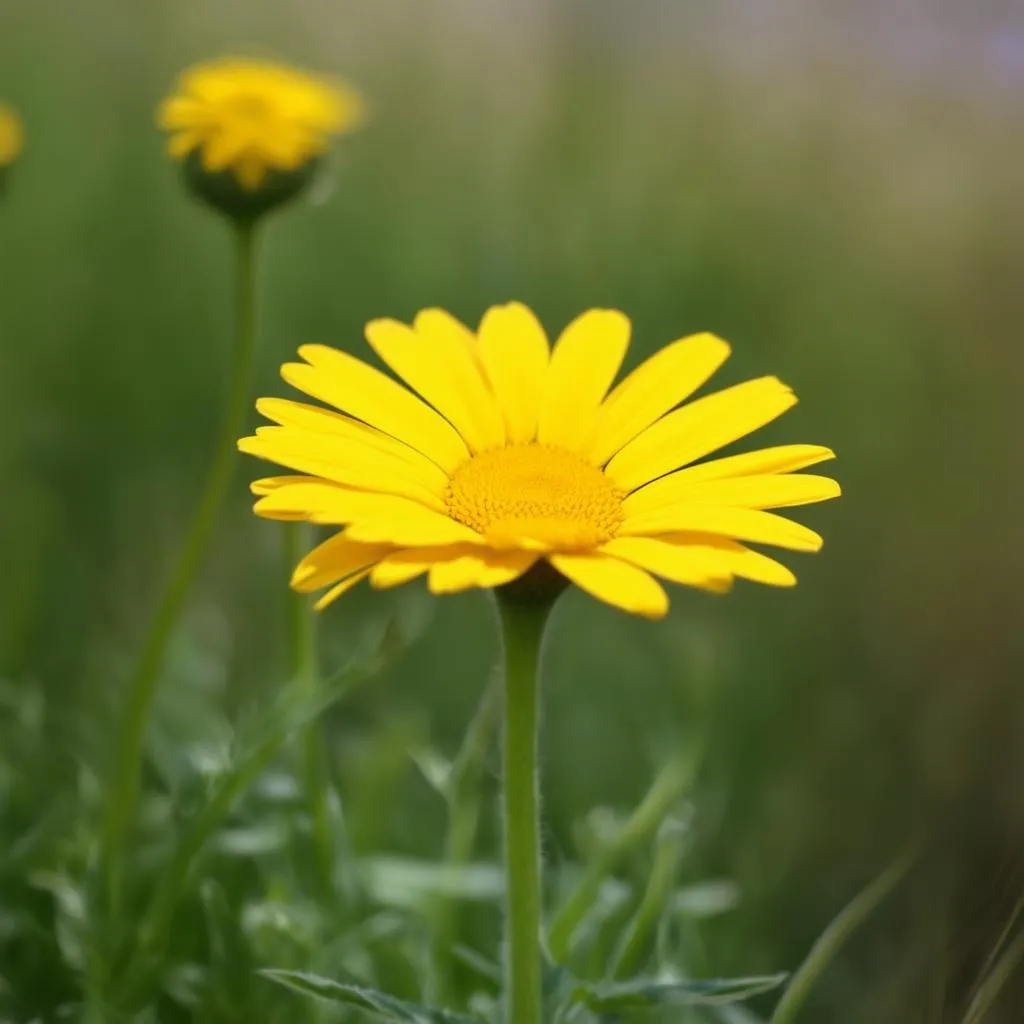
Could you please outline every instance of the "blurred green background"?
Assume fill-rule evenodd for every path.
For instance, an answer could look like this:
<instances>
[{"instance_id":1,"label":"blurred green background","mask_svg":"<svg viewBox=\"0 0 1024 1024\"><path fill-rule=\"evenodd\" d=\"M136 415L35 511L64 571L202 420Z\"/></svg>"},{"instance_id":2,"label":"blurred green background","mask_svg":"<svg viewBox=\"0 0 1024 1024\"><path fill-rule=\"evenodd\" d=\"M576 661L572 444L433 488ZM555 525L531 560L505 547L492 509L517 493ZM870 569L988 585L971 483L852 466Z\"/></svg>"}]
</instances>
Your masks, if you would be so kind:
<instances>
[{"instance_id":1,"label":"blurred green background","mask_svg":"<svg viewBox=\"0 0 1024 1024\"><path fill-rule=\"evenodd\" d=\"M0 95L23 114L28 143L0 209L0 834L9 846L51 811L58 819L39 864L78 864L128 670L199 487L219 418L230 327L230 242L223 223L187 199L154 125L154 109L184 65L222 52L256 53L347 76L369 97L373 121L342 143L317 195L275 219L265 246L258 393L287 394L275 370L303 341L324 341L366 356L361 325L438 304L474 324L489 304L522 299L553 333L588 305L621 307L634 321L633 363L683 333L712 329L735 346L719 384L774 372L797 390L802 404L757 439L824 443L836 448L844 499L797 515L827 537L821 556L788 558L801 580L792 593L741 585L724 600L676 589L667 622L637 622L572 592L560 607L546 666L543 782L546 857L555 865L581 855L581 822L597 806L629 810L673 751L700 743L706 751L693 796L697 823L683 878L734 878L740 905L701 930L703 968L714 975L791 969L840 907L914 836L924 835L926 855L906 887L845 951L806 1012L808 1022L959 1022L974 979L1024 886L1022 427L1024 13L1004 4L633 1L412 2L94 0L88 4L9 4L0 15ZM478 593L435 602L414 586L394 594L357 591L322 617L325 660L332 666L388 623L402 635L401 653L329 717L329 753L357 850L426 857L441 853L445 811L406 751L454 752L497 660L496 635L486 599ZM153 730L147 788L156 803L230 734L228 723L268 701L287 675L283 613L286 574L278 526L252 518L245 483L262 469L247 459L176 641ZM61 897L40 881L0 871L0 1019L46 1021L75 996L64 942L49 933ZM277 891L252 867L271 854L246 851L205 867L239 903ZM1020 1021L1024 994L1010 988L987 1020ZM490 774L481 855L493 850L496 782Z\"/></svg>"}]
</instances>

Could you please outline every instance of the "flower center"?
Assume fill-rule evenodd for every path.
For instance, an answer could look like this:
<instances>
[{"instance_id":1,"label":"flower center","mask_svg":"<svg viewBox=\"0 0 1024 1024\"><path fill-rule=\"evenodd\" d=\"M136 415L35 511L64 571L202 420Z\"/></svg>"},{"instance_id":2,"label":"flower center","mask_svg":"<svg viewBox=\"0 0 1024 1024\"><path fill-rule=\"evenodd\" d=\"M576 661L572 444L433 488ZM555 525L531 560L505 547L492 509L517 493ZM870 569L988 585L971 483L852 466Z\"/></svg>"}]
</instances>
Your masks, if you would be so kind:
<instances>
[{"instance_id":1,"label":"flower center","mask_svg":"<svg viewBox=\"0 0 1024 1024\"><path fill-rule=\"evenodd\" d=\"M239 120L251 123L259 123L267 121L271 115L271 106L266 96L256 93L241 93L234 96L229 100L228 105L231 115Z\"/></svg>"},{"instance_id":2,"label":"flower center","mask_svg":"<svg viewBox=\"0 0 1024 1024\"><path fill-rule=\"evenodd\" d=\"M496 547L537 547L548 550L592 548L612 538L622 520L621 494L603 472L573 453L541 444L524 444L481 452L462 464L451 477L447 498L449 515L483 534Z\"/></svg>"}]
</instances>

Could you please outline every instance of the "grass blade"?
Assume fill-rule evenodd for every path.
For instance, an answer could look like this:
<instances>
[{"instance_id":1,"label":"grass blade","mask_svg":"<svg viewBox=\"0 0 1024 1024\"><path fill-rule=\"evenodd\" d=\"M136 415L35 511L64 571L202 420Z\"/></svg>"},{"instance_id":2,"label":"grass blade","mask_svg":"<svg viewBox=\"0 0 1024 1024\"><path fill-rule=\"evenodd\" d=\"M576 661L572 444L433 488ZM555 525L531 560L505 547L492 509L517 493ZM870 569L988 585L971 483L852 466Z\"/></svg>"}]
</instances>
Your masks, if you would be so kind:
<instances>
[{"instance_id":1,"label":"grass blade","mask_svg":"<svg viewBox=\"0 0 1024 1024\"><path fill-rule=\"evenodd\" d=\"M1020 932L1005 949L985 975L966 1013L963 1024L981 1024L989 1010L994 1006L999 995L1024 959L1024 932Z\"/></svg>"},{"instance_id":2,"label":"grass blade","mask_svg":"<svg viewBox=\"0 0 1024 1024\"><path fill-rule=\"evenodd\" d=\"M813 988L849 939L896 887L905 876L916 859L916 850L902 856L852 899L825 929L792 979L770 1019L770 1024L793 1024L807 1000Z\"/></svg>"}]
</instances>

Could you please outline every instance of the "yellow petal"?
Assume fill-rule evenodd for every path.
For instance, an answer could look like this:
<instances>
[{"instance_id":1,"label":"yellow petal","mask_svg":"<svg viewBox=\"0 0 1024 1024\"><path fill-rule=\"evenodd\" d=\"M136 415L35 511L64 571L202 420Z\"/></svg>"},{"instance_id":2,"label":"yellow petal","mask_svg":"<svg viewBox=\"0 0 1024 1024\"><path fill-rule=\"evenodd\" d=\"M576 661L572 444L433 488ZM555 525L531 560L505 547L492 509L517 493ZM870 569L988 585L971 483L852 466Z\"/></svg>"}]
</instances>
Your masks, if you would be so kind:
<instances>
[{"instance_id":1,"label":"yellow petal","mask_svg":"<svg viewBox=\"0 0 1024 1024\"><path fill-rule=\"evenodd\" d=\"M281 487L297 483L321 483L320 478L293 474L256 479L250 483L250 490L254 495L264 496Z\"/></svg>"},{"instance_id":2,"label":"yellow petal","mask_svg":"<svg viewBox=\"0 0 1024 1024\"><path fill-rule=\"evenodd\" d=\"M444 489L432 481L429 486L421 479L416 479L415 469L402 459L392 457L341 437L313 434L288 427L259 427L255 436L243 438L238 443L239 450L299 472L319 476L331 481L361 490L402 496L422 503L440 511L446 508L443 498Z\"/></svg>"},{"instance_id":3,"label":"yellow petal","mask_svg":"<svg viewBox=\"0 0 1024 1024\"><path fill-rule=\"evenodd\" d=\"M459 343L479 366L480 362L476 336L467 326L445 310L433 306L419 311L414 318L413 325L414 330L434 336L443 333Z\"/></svg>"},{"instance_id":4,"label":"yellow petal","mask_svg":"<svg viewBox=\"0 0 1024 1024\"><path fill-rule=\"evenodd\" d=\"M257 191L266 179L269 169L263 156L251 153L247 153L238 158L234 163L233 168L235 175L244 189L251 191Z\"/></svg>"},{"instance_id":5,"label":"yellow petal","mask_svg":"<svg viewBox=\"0 0 1024 1024\"><path fill-rule=\"evenodd\" d=\"M366 339L384 362L450 422L461 435L469 449L474 452L505 445L504 426L496 400L477 363L468 351L463 337L435 317L420 320L417 331L390 318L375 320L366 325Z\"/></svg>"},{"instance_id":6,"label":"yellow petal","mask_svg":"<svg viewBox=\"0 0 1024 1024\"><path fill-rule=\"evenodd\" d=\"M737 477L794 472L836 457L830 448L816 445L793 444L772 447L718 459L687 467L675 474L680 479L684 478L692 482Z\"/></svg>"},{"instance_id":7,"label":"yellow petal","mask_svg":"<svg viewBox=\"0 0 1024 1024\"><path fill-rule=\"evenodd\" d=\"M617 537L603 545L601 550L607 554L640 567L673 582L718 592L728 590L731 584L732 573L722 558L711 548L686 547L668 543L661 539L645 537Z\"/></svg>"},{"instance_id":8,"label":"yellow petal","mask_svg":"<svg viewBox=\"0 0 1024 1024\"><path fill-rule=\"evenodd\" d=\"M267 518L300 518L332 525L346 524L365 511L367 499L373 496L367 493L353 490L319 479L308 483L306 478L297 476L264 494L254 505L254 513Z\"/></svg>"},{"instance_id":9,"label":"yellow petal","mask_svg":"<svg viewBox=\"0 0 1024 1024\"><path fill-rule=\"evenodd\" d=\"M291 587L300 592L312 592L333 584L339 580L374 564L391 551L391 546L378 544L361 544L353 541L340 532L327 539L307 554L294 570L290 582Z\"/></svg>"},{"instance_id":10,"label":"yellow petal","mask_svg":"<svg viewBox=\"0 0 1024 1024\"><path fill-rule=\"evenodd\" d=\"M474 587L490 588L509 583L530 568L538 556L534 553L526 551L495 551L483 548L467 552L447 561L438 561L430 568L429 587L434 594L452 593Z\"/></svg>"},{"instance_id":11,"label":"yellow petal","mask_svg":"<svg viewBox=\"0 0 1024 1024\"><path fill-rule=\"evenodd\" d=\"M298 389L347 413L396 438L424 454L448 473L469 457L468 449L452 425L409 391L374 368L343 352L320 345L305 345L300 350L300 355L311 365L287 364L281 370L284 379Z\"/></svg>"},{"instance_id":12,"label":"yellow petal","mask_svg":"<svg viewBox=\"0 0 1024 1024\"><path fill-rule=\"evenodd\" d=\"M202 169L208 172L216 173L224 170L239 157L245 144L244 138L237 133L229 132L220 132L207 139L201 154Z\"/></svg>"},{"instance_id":13,"label":"yellow petal","mask_svg":"<svg viewBox=\"0 0 1024 1024\"><path fill-rule=\"evenodd\" d=\"M352 539L367 543L388 543L398 546L418 547L461 543L484 544L484 539L472 529L444 515L405 499L373 494L372 500L358 517L352 520L346 534Z\"/></svg>"},{"instance_id":14,"label":"yellow petal","mask_svg":"<svg viewBox=\"0 0 1024 1024\"><path fill-rule=\"evenodd\" d=\"M795 404L797 399L791 390L775 377L766 377L743 383L697 400L670 413L645 430L611 459L606 468L607 475L624 490L628 491L706 455L769 423Z\"/></svg>"},{"instance_id":15,"label":"yellow petal","mask_svg":"<svg viewBox=\"0 0 1024 1024\"><path fill-rule=\"evenodd\" d=\"M191 98L182 96L172 96L163 100L158 109L157 122L161 129L170 131L193 128L204 118L204 107Z\"/></svg>"},{"instance_id":16,"label":"yellow petal","mask_svg":"<svg viewBox=\"0 0 1024 1024\"><path fill-rule=\"evenodd\" d=\"M185 157L202 143L202 134L195 131L181 131L169 138L166 149L169 156L173 159L179 160Z\"/></svg>"},{"instance_id":17,"label":"yellow petal","mask_svg":"<svg viewBox=\"0 0 1024 1024\"><path fill-rule=\"evenodd\" d=\"M351 490L325 482L312 484L302 483L281 487L262 498L255 504L254 511L259 515L274 517L281 513L302 513L309 521L325 525L350 525L346 535L350 540L366 543L384 543L396 546L427 546L459 543L482 544L484 539L470 528L416 502L402 497Z\"/></svg>"},{"instance_id":18,"label":"yellow petal","mask_svg":"<svg viewBox=\"0 0 1024 1024\"><path fill-rule=\"evenodd\" d=\"M623 503L623 511L626 516L654 513L680 504L695 503L761 509L791 507L814 503L837 497L842 493L839 484L830 478L809 474L785 474L727 478L716 480L693 481L685 476L686 470L649 483L626 498Z\"/></svg>"},{"instance_id":19,"label":"yellow petal","mask_svg":"<svg viewBox=\"0 0 1024 1024\"><path fill-rule=\"evenodd\" d=\"M371 571L371 583L378 588L392 587L406 582L429 571L437 564L465 560L459 571L464 573L470 562L478 566L477 575L483 582L466 585L494 586L518 575L531 565L537 556L527 552L493 551L464 544L411 548L394 551L379 562Z\"/></svg>"},{"instance_id":20,"label":"yellow petal","mask_svg":"<svg viewBox=\"0 0 1024 1024\"><path fill-rule=\"evenodd\" d=\"M430 490L442 494L448 486L448 477L437 465L420 452L389 435L340 413L287 399L264 398L256 401L256 408L264 416L281 425L345 438L408 464L411 468L411 476Z\"/></svg>"},{"instance_id":21,"label":"yellow petal","mask_svg":"<svg viewBox=\"0 0 1024 1024\"><path fill-rule=\"evenodd\" d=\"M729 356L730 348L725 341L709 333L701 333L673 342L644 362L614 389L598 410L595 430L585 449L586 458L602 466L621 448L667 412L684 401L711 377Z\"/></svg>"},{"instance_id":22,"label":"yellow petal","mask_svg":"<svg viewBox=\"0 0 1024 1024\"><path fill-rule=\"evenodd\" d=\"M630 323L626 315L614 310L593 309L583 314L567 326L557 341L550 359L538 422L538 441L573 451L579 451L593 430L598 408L619 369L629 343Z\"/></svg>"},{"instance_id":23,"label":"yellow petal","mask_svg":"<svg viewBox=\"0 0 1024 1024\"><path fill-rule=\"evenodd\" d=\"M662 618L668 610L668 598L660 584L643 569L599 552L585 554L554 554L549 556L550 562L564 575L578 586L600 600L631 613L654 619Z\"/></svg>"},{"instance_id":24,"label":"yellow petal","mask_svg":"<svg viewBox=\"0 0 1024 1024\"><path fill-rule=\"evenodd\" d=\"M452 559L473 550L469 545L454 545L408 548L395 551L383 558L371 571L371 584L375 587L383 589L403 584L429 571L432 566L439 561Z\"/></svg>"},{"instance_id":25,"label":"yellow petal","mask_svg":"<svg viewBox=\"0 0 1024 1024\"><path fill-rule=\"evenodd\" d=\"M368 568L352 575L340 582L319 599L313 606L315 611L321 611L340 596L352 588L368 576L370 571Z\"/></svg>"},{"instance_id":26,"label":"yellow petal","mask_svg":"<svg viewBox=\"0 0 1024 1024\"><path fill-rule=\"evenodd\" d=\"M754 551L731 539L696 533L664 534L657 538L661 542L684 548L688 551L700 552L715 559L733 575L759 583L780 587L790 587L796 584L796 577L787 567L767 556Z\"/></svg>"},{"instance_id":27,"label":"yellow petal","mask_svg":"<svg viewBox=\"0 0 1024 1024\"><path fill-rule=\"evenodd\" d=\"M549 358L548 340L542 326L532 312L519 302L491 307L482 318L479 329L479 352L503 415L509 442L515 444L529 443L536 438L538 415Z\"/></svg>"},{"instance_id":28,"label":"yellow petal","mask_svg":"<svg viewBox=\"0 0 1024 1024\"><path fill-rule=\"evenodd\" d=\"M774 559L736 543L721 541L718 546L726 564L735 576L768 585L780 587L793 587L798 580L790 569Z\"/></svg>"},{"instance_id":29,"label":"yellow petal","mask_svg":"<svg viewBox=\"0 0 1024 1024\"><path fill-rule=\"evenodd\" d=\"M693 504L628 517L619 528L619 536L647 536L684 531L704 533L758 543L763 543L794 550L817 551L822 547L822 538L807 527L771 513L752 509Z\"/></svg>"}]
</instances>

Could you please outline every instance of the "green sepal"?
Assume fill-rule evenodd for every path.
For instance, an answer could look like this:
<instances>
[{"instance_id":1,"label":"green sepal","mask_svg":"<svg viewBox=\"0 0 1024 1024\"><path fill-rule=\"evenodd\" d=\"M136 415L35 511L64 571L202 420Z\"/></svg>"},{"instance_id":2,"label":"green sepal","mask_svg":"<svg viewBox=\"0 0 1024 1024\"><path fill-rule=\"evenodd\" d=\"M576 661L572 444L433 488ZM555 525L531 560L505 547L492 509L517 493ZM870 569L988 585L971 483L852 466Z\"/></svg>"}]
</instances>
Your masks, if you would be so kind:
<instances>
[{"instance_id":1,"label":"green sepal","mask_svg":"<svg viewBox=\"0 0 1024 1024\"><path fill-rule=\"evenodd\" d=\"M311 185L323 161L314 157L292 172L269 168L262 183L257 188L246 188L230 168L219 171L208 171L203 166L199 150L193 150L185 159L182 165L184 180L189 191L202 202L237 223L252 223L276 209L298 198Z\"/></svg>"}]
</instances>

